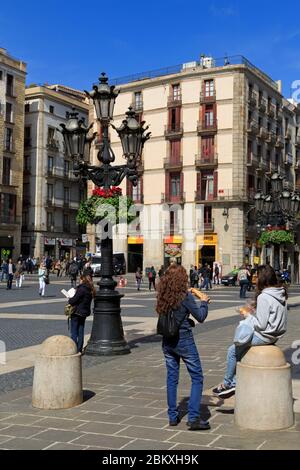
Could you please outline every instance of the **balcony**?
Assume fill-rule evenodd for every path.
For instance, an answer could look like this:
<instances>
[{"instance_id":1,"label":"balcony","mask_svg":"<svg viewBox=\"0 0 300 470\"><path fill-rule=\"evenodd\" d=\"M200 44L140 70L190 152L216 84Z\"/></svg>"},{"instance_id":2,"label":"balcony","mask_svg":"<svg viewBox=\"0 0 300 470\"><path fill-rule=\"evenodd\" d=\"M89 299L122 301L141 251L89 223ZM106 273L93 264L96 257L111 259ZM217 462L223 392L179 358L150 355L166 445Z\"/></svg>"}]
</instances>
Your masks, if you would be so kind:
<instances>
[{"instance_id":1,"label":"balcony","mask_svg":"<svg viewBox=\"0 0 300 470\"><path fill-rule=\"evenodd\" d=\"M63 208L65 209L69 209L70 207L70 201L66 200L64 200L63 203Z\"/></svg>"},{"instance_id":2,"label":"balcony","mask_svg":"<svg viewBox=\"0 0 300 470\"><path fill-rule=\"evenodd\" d=\"M266 128L262 126L259 129L258 139L259 138L263 140L267 140L267 139L269 136L269 134Z\"/></svg>"},{"instance_id":3,"label":"balcony","mask_svg":"<svg viewBox=\"0 0 300 470\"><path fill-rule=\"evenodd\" d=\"M59 151L59 141L51 138L52 139L48 139L47 142L46 146L50 151L57 152Z\"/></svg>"},{"instance_id":4,"label":"balcony","mask_svg":"<svg viewBox=\"0 0 300 470\"><path fill-rule=\"evenodd\" d=\"M63 232L66 233L70 233L70 225L68 224L64 224L63 227Z\"/></svg>"},{"instance_id":5,"label":"balcony","mask_svg":"<svg viewBox=\"0 0 300 470\"><path fill-rule=\"evenodd\" d=\"M179 222L171 223L169 221L165 221L164 228L164 236L171 236L178 235L182 233L182 230L180 226Z\"/></svg>"},{"instance_id":6,"label":"balcony","mask_svg":"<svg viewBox=\"0 0 300 470\"><path fill-rule=\"evenodd\" d=\"M296 138L295 142L295 146L298 148L300 148L300 135L297 135Z\"/></svg>"},{"instance_id":7,"label":"balcony","mask_svg":"<svg viewBox=\"0 0 300 470\"><path fill-rule=\"evenodd\" d=\"M24 149L31 148L32 144L32 139L30 138L24 138Z\"/></svg>"},{"instance_id":8,"label":"balcony","mask_svg":"<svg viewBox=\"0 0 300 470\"><path fill-rule=\"evenodd\" d=\"M270 173L274 173L277 172L277 164L275 162L271 161L270 164Z\"/></svg>"},{"instance_id":9,"label":"balcony","mask_svg":"<svg viewBox=\"0 0 300 470\"><path fill-rule=\"evenodd\" d=\"M172 95L168 97L168 107L172 107L181 106L182 104L182 98L181 93L177 93L179 94Z\"/></svg>"},{"instance_id":10,"label":"balcony","mask_svg":"<svg viewBox=\"0 0 300 470\"><path fill-rule=\"evenodd\" d=\"M267 112L269 117L272 118L274 118L276 114L276 108L274 104L273 103L269 103Z\"/></svg>"},{"instance_id":11,"label":"balcony","mask_svg":"<svg viewBox=\"0 0 300 470\"><path fill-rule=\"evenodd\" d=\"M275 146L275 147L280 148L284 148L285 144L283 136L279 135L277 135Z\"/></svg>"},{"instance_id":12,"label":"balcony","mask_svg":"<svg viewBox=\"0 0 300 470\"><path fill-rule=\"evenodd\" d=\"M267 108L267 100L263 97L259 99L258 105L259 111L263 113L266 112Z\"/></svg>"},{"instance_id":13,"label":"balcony","mask_svg":"<svg viewBox=\"0 0 300 470\"><path fill-rule=\"evenodd\" d=\"M257 166L258 164L258 159L257 155L252 152L250 152L249 154L248 152L247 161L247 165L248 167L253 166Z\"/></svg>"},{"instance_id":14,"label":"balcony","mask_svg":"<svg viewBox=\"0 0 300 470\"><path fill-rule=\"evenodd\" d=\"M0 215L0 224L2 224L15 225L20 223L19 217L16 217L16 216L12 214L12 215L7 214L5 214Z\"/></svg>"},{"instance_id":15,"label":"balcony","mask_svg":"<svg viewBox=\"0 0 300 470\"><path fill-rule=\"evenodd\" d=\"M201 121L198 121L197 125L197 129L198 135L213 134L217 133L217 118L216 120L215 118L211 120L205 119Z\"/></svg>"},{"instance_id":16,"label":"balcony","mask_svg":"<svg viewBox=\"0 0 300 470\"><path fill-rule=\"evenodd\" d=\"M288 153L288 154L285 155L284 164L287 165L293 165L293 155Z\"/></svg>"},{"instance_id":17,"label":"balcony","mask_svg":"<svg viewBox=\"0 0 300 470\"><path fill-rule=\"evenodd\" d=\"M184 157L180 156L175 158L174 157L170 157L164 158L164 168L167 170L174 170L178 169L178 170L182 169L183 163L183 158Z\"/></svg>"},{"instance_id":18,"label":"balcony","mask_svg":"<svg viewBox=\"0 0 300 470\"><path fill-rule=\"evenodd\" d=\"M204 91L200 93L200 104L211 104L216 102L216 91L211 92L209 93Z\"/></svg>"},{"instance_id":19,"label":"balcony","mask_svg":"<svg viewBox=\"0 0 300 470\"><path fill-rule=\"evenodd\" d=\"M252 107L256 107L257 105L257 95L255 91L253 90L249 92L248 99L248 104Z\"/></svg>"},{"instance_id":20,"label":"balcony","mask_svg":"<svg viewBox=\"0 0 300 470\"><path fill-rule=\"evenodd\" d=\"M269 131L267 136L266 141L268 144L275 145L276 141L276 135L274 131Z\"/></svg>"},{"instance_id":21,"label":"balcony","mask_svg":"<svg viewBox=\"0 0 300 470\"><path fill-rule=\"evenodd\" d=\"M276 111L276 119L278 122L282 122L283 118L283 111L281 107L279 108L277 108Z\"/></svg>"},{"instance_id":22,"label":"balcony","mask_svg":"<svg viewBox=\"0 0 300 470\"><path fill-rule=\"evenodd\" d=\"M165 138L170 140L174 139L178 139L182 137L183 133L183 124L182 123L170 125L165 126L165 133L164 131Z\"/></svg>"},{"instance_id":23,"label":"balcony","mask_svg":"<svg viewBox=\"0 0 300 470\"><path fill-rule=\"evenodd\" d=\"M206 201L217 201L218 199L215 190L214 193L207 196L205 192L206 191L202 191L196 190L195 193L195 203L200 202L202 203Z\"/></svg>"},{"instance_id":24,"label":"balcony","mask_svg":"<svg viewBox=\"0 0 300 470\"><path fill-rule=\"evenodd\" d=\"M214 232L214 220L212 220L208 222L204 222L204 232L207 233Z\"/></svg>"},{"instance_id":25,"label":"balcony","mask_svg":"<svg viewBox=\"0 0 300 470\"><path fill-rule=\"evenodd\" d=\"M48 177L54 177L54 169L52 168L50 169L48 169L46 175Z\"/></svg>"},{"instance_id":26,"label":"balcony","mask_svg":"<svg viewBox=\"0 0 300 470\"><path fill-rule=\"evenodd\" d=\"M46 202L46 206L49 207L53 207L54 206L54 202L53 199L47 199Z\"/></svg>"},{"instance_id":27,"label":"balcony","mask_svg":"<svg viewBox=\"0 0 300 470\"><path fill-rule=\"evenodd\" d=\"M268 162L264 159L260 157L258 162L258 166L257 171L265 172L269 170L270 165L269 162Z\"/></svg>"},{"instance_id":28,"label":"balcony","mask_svg":"<svg viewBox=\"0 0 300 470\"><path fill-rule=\"evenodd\" d=\"M142 194L134 194L130 195L130 196L135 204L143 204L144 202L144 195Z\"/></svg>"},{"instance_id":29,"label":"balcony","mask_svg":"<svg viewBox=\"0 0 300 470\"><path fill-rule=\"evenodd\" d=\"M200 169L203 168L203 169L207 168L207 169L216 167L218 164L218 154L213 154L215 155L206 156L208 155L195 155L195 163L196 169Z\"/></svg>"},{"instance_id":30,"label":"balcony","mask_svg":"<svg viewBox=\"0 0 300 470\"><path fill-rule=\"evenodd\" d=\"M170 194L162 193L161 198L161 203L176 204L181 204L185 203L185 192L181 193L183 194L178 195L174 195Z\"/></svg>"},{"instance_id":31,"label":"balcony","mask_svg":"<svg viewBox=\"0 0 300 470\"><path fill-rule=\"evenodd\" d=\"M259 132L259 129L258 122L254 120L251 120L248 124L247 130L248 134L256 136Z\"/></svg>"},{"instance_id":32,"label":"balcony","mask_svg":"<svg viewBox=\"0 0 300 470\"><path fill-rule=\"evenodd\" d=\"M291 140L292 134L292 130L290 126L289 125L286 129L285 136L285 140Z\"/></svg>"}]
</instances>

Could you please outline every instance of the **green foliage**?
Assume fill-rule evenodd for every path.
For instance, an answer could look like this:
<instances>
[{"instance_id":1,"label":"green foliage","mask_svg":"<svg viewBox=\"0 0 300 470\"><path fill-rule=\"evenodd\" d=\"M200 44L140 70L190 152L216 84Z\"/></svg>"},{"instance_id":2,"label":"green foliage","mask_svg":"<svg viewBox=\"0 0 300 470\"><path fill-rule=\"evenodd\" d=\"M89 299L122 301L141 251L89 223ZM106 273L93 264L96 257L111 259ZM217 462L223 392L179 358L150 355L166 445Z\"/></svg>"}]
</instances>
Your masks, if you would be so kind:
<instances>
[{"instance_id":1,"label":"green foliage","mask_svg":"<svg viewBox=\"0 0 300 470\"><path fill-rule=\"evenodd\" d=\"M267 243L276 244L293 244L294 242L294 235L290 232L283 230L276 230L272 231L269 231L263 232L258 242L262 245L269 244Z\"/></svg>"},{"instance_id":2,"label":"green foliage","mask_svg":"<svg viewBox=\"0 0 300 470\"><path fill-rule=\"evenodd\" d=\"M128 215L128 212L133 203L131 198L124 196L101 197L93 195L85 201L81 201L76 219L78 225L94 224L104 219L113 224L117 224L123 221L129 223L136 217Z\"/></svg>"}]
</instances>

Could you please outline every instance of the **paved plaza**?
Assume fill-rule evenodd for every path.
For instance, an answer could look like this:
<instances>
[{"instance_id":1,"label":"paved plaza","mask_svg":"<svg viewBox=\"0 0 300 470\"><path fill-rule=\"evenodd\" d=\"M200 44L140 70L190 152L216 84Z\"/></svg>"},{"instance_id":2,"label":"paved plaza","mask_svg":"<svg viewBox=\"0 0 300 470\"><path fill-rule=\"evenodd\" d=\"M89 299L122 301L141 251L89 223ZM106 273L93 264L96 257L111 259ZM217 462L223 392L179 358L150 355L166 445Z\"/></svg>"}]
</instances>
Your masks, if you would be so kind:
<instances>
[{"instance_id":1,"label":"paved plaza","mask_svg":"<svg viewBox=\"0 0 300 470\"><path fill-rule=\"evenodd\" d=\"M64 300L59 291L68 285L66 280L57 280L53 276L45 299L37 297L37 282L34 276L26 280L24 288L7 292L3 283L0 287L0 340L5 341L7 346L7 363L0 366L0 449L69 449L178 450L241 449L300 449L300 365L292 364L293 387L295 400L295 425L289 430L273 432L242 431L234 425L234 398L224 401L212 396L211 388L222 380L225 368L227 347L231 342L238 319L235 309L240 303L237 288L215 287L210 293L212 301L207 322L195 328L195 337L202 361L205 379L202 406L202 417L210 420L211 430L203 432L188 432L186 425L186 411L190 380L183 366L180 378L179 398L182 421L177 428L169 428L166 410L166 373L159 337L154 335L156 320L154 310L155 294L148 291L145 284L141 292L136 292L132 278L123 291L126 295L122 301L122 317L127 339L131 347L131 354L126 356L99 358L83 356L84 404L69 410L49 411L34 409L31 405L31 390L34 359L42 341L53 334L68 334L67 323L63 314ZM292 343L300 338L300 288L290 288L288 332L279 343L290 363L293 352ZM91 319L87 322L86 335L90 333Z\"/></svg>"}]
</instances>

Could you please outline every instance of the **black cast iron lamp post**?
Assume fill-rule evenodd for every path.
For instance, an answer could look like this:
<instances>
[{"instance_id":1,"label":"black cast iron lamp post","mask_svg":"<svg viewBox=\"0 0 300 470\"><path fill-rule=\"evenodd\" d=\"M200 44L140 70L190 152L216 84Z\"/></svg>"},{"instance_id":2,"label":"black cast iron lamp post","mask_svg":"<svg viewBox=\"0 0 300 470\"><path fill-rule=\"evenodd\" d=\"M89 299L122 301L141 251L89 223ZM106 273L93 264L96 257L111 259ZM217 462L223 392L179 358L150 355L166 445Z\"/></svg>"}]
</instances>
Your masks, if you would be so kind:
<instances>
[{"instance_id":1,"label":"black cast iron lamp post","mask_svg":"<svg viewBox=\"0 0 300 470\"><path fill-rule=\"evenodd\" d=\"M110 145L108 130L113 116L114 104L119 92L115 90L114 86L109 86L107 77L102 73L98 85L94 85L92 92L86 92L87 96L93 100L98 121L100 121L102 129L102 142L97 157L101 165L96 166L90 165L84 160L84 150L85 144L90 144L96 134L90 137L86 136L93 125L85 127L82 121L78 119L78 113L71 113L67 125L61 125L62 131L68 154L74 161L74 167L77 174L82 178L91 180L97 186L108 190L112 186L118 186L126 176L136 187L138 179L138 168L144 144L150 137L150 132L146 132L149 127L144 127L145 122L138 122L134 111L130 108L119 129L112 126L117 132L121 140L124 156L126 160L126 165L110 165L116 158ZM118 355L130 353L129 345L125 341L121 317L120 299L124 296L114 289L117 284L114 279L113 258L112 227L108 220L105 224L101 240L101 267L99 287L94 300L94 316L91 336L85 351L89 355Z\"/></svg>"}]
</instances>

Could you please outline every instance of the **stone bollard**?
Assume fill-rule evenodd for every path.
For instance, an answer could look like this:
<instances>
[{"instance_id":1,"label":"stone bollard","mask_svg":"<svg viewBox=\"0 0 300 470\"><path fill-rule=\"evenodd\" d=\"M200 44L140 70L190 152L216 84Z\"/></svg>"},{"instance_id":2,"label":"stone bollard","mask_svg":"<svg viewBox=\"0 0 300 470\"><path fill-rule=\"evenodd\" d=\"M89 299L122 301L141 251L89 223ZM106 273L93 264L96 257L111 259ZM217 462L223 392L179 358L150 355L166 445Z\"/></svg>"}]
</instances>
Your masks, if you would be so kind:
<instances>
[{"instance_id":1,"label":"stone bollard","mask_svg":"<svg viewBox=\"0 0 300 470\"><path fill-rule=\"evenodd\" d=\"M40 353L36 359L34 373L32 397L32 403L33 407L44 409L61 409L70 408L81 404L83 400L82 383L81 353L77 353L77 349L73 340L68 337L67 336L52 336L43 342Z\"/></svg>"},{"instance_id":2,"label":"stone bollard","mask_svg":"<svg viewBox=\"0 0 300 470\"><path fill-rule=\"evenodd\" d=\"M254 430L277 430L290 428L294 423L291 371L291 367L286 361L283 352L276 346L263 346L251 347L242 360L237 365L237 381L235 397L235 423L238 427Z\"/></svg>"}]
</instances>

